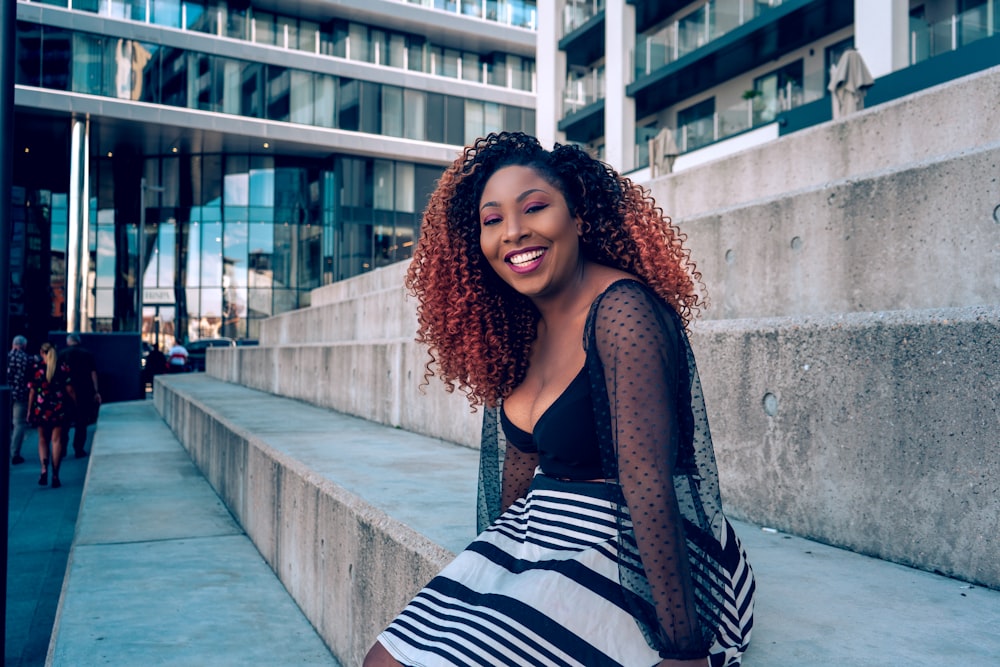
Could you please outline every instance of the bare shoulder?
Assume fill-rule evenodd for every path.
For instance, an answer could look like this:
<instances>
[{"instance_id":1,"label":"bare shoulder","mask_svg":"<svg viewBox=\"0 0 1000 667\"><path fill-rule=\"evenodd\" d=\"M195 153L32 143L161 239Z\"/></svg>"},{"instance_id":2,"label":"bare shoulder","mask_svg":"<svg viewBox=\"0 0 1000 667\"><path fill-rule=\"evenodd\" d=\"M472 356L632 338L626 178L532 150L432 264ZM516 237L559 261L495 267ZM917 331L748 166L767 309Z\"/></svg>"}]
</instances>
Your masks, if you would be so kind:
<instances>
[{"instance_id":1,"label":"bare shoulder","mask_svg":"<svg viewBox=\"0 0 1000 667\"><path fill-rule=\"evenodd\" d=\"M593 288L596 296L604 292L613 284L618 281L627 279L642 282L639 278L632 274L622 270L615 268L597 264L593 264L592 274L591 275Z\"/></svg>"}]
</instances>

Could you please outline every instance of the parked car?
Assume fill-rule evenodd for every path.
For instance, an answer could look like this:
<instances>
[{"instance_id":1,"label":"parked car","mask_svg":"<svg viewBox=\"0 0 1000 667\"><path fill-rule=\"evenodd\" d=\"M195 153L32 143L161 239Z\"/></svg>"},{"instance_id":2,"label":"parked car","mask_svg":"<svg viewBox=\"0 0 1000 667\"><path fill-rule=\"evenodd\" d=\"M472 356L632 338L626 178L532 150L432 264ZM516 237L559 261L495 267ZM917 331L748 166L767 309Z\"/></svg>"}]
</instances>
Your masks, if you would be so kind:
<instances>
[{"instance_id":1,"label":"parked car","mask_svg":"<svg viewBox=\"0 0 1000 667\"><path fill-rule=\"evenodd\" d=\"M225 337L213 338L201 339L190 342L185 346L188 352L188 367L190 371L197 372L201 372L205 371L206 365L206 350L211 347L235 347L237 342L233 339Z\"/></svg>"}]
</instances>

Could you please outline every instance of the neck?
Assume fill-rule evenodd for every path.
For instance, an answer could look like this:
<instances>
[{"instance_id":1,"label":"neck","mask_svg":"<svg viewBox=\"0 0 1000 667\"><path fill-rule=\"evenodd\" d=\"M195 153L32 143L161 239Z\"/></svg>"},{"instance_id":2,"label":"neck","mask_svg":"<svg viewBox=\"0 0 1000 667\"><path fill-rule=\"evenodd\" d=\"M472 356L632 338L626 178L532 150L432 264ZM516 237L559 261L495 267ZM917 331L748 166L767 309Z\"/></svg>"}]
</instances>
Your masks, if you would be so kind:
<instances>
[{"instance_id":1,"label":"neck","mask_svg":"<svg viewBox=\"0 0 1000 667\"><path fill-rule=\"evenodd\" d=\"M589 262L581 260L568 281L557 293L550 294L532 299L540 314L541 321L548 326L557 325L567 320L578 316L581 311L589 308L592 298L586 287L589 274L588 266Z\"/></svg>"}]
</instances>

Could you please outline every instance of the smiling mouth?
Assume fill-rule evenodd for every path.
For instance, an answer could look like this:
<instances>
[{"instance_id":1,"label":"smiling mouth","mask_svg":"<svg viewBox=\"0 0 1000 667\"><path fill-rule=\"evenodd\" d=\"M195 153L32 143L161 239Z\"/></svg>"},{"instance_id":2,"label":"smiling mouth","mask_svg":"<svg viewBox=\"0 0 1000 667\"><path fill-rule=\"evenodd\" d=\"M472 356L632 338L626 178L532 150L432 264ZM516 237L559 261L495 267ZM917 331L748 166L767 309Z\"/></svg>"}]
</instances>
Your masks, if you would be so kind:
<instances>
[{"instance_id":1,"label":"smiling mouth","mask_svg":"<svg viewBox=\"0 0 1000 667\"><path fill-rule=\"evenodd\" d=\"M505 261L519 268L525 268L540 258L545 254L545 249L541 248L535 248L511 254L504 258Z\"/></svg>"},{"instance_id":2,"label":"smiling mouth","mask_svg":"<svg viewBox=\"0 0 1000 667\"><path fill-rule=\"evenodd\" d=\"M531 273L540 266L547 251L546 247L535 247L508 252L504 259L514 273L523 274Z\"/></svg>"}]
</instances>

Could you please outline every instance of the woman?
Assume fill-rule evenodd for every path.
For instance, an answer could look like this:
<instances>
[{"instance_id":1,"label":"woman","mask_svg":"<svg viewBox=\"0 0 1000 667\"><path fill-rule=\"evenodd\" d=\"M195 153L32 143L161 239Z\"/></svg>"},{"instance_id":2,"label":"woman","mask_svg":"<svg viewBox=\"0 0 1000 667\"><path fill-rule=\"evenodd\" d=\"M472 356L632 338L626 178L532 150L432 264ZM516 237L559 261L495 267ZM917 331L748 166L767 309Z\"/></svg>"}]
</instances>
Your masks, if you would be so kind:
<instances>
[{"instance_id":1,"label":"woman","mask_svg":"<svg viewBox=\"0 0 1000 667\"><path fill-rule=\"evenodd\" d=\"M721 510L714 456L698 377L684 327L700 306L695 284L701 279L682 244L685 239L640 188L574 146L558 146L550 153L525 134L501 133L478 140L444 173L425 213L422 232L406 281L418 299L419 341L428 344L436 371L450 389L461 388L474 405L486 405L480 468L480 536L416 597L380 636L366 658L365 665L737 665L746 648L752 623L754 581L744 552Z\"/></svg>"},{"instance_id":2,"label":"woman","mask_svg":"<svg viewBox=\"0 0 1000 667\"><path fill-rule=\"evenodd\" d=\"M71 401L75 399L67 364L59 362L57 353L52 343L44 342L39 350L42 360L29 384L29 423L38 428L38 449L41 466L41 473L38 484L44 486L48 484L49 461L51 461L52 479L51 486L58 489L61 485L59 477L60 465L65 452Z\"/></svg>"}]
</instances>

